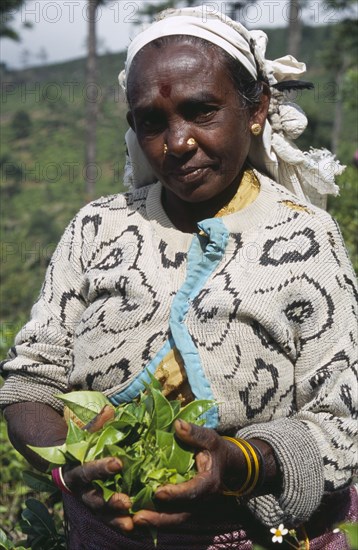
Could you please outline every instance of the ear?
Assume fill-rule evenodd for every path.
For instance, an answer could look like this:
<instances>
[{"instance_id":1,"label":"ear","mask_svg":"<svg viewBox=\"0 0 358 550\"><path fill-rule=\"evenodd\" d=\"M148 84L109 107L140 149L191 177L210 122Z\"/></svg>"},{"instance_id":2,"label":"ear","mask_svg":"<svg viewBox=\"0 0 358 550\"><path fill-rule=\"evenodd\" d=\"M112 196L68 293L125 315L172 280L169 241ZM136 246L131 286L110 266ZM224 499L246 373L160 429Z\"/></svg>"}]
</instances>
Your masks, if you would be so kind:
<instances>
[{"instance_id":1,"label":"ear","mask_svg":"<svg viewBox=\"0 0 358 550\"><path fill-rule=\"evenodd\" d=\"M260 104L255 106L251 112L250 117L250 124L259 123L262 127L267 117L269 106L271 96L269 86L265 83L263 83L263 88L261 97Z\"/></svg>"},{"instance_id":2,"label":"ear","mask_svg":"<svg viewBox=\"0 0 358 550\"><path fill-rule=\"evenodd\" d=\"M129 125L135 133L135 128L133 116L131 111L128 111L126 116L127 120L127 121Z\"/></svg>"}]
</instances>

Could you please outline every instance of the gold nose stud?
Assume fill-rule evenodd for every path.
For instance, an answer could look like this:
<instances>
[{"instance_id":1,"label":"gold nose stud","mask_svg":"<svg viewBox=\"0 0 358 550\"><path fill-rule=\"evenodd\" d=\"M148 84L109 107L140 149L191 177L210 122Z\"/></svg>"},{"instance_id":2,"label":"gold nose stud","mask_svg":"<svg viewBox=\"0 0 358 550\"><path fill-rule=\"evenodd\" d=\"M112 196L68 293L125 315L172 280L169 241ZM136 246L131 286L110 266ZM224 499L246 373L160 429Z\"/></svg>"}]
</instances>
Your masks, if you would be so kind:
<instances>
[{"instance_id":1,"label":"gold nose stud","mask_svg":"<svg viewBox=\"0 0 358 550\"><path fill-rule=\"evenodd\" d=\"M163 151L164 155L166 155L168 151L168 145L165 143L164 142Z\"/></svg>"},{"instance_id":2,"label":"gold nose stud","mask_svg":"<svg viewBox=\"0 0 358 550\"><path fill-rule=\"evenodd\" d=\"M187 141L187 145L192 146L196 145L196 140L193 138L189 138Z\"/></svg>"}]
</instances>

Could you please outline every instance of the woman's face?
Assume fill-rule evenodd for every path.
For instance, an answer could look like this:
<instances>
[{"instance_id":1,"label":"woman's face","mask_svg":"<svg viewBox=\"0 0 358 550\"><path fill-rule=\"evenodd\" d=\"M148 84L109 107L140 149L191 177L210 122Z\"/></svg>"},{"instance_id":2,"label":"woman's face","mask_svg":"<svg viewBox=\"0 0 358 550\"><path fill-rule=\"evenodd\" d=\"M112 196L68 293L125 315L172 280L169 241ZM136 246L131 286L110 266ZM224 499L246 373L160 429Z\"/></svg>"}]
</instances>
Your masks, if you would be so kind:
<instances>
[{"instance_id":1,"label":"woman's face","mask_svg":"<svg viewBox=\"0 0 358 550\"><path fill-rule=\"evenodd\" d=\"M130 72L128 87L130 110L128 120L135 132L138 140L155 174L169 193L186 202L195 203L210 200L231 187L237 187L240 182L243 166L248 154L251 138L250 127L253 122L263 123L266 114L251 114L248 108L244 107L241 99L225 69L219 53L211 49L204 49L185 42L174 43L158 51L150 45L142 50Z\"/></svg>"}]
</instances>

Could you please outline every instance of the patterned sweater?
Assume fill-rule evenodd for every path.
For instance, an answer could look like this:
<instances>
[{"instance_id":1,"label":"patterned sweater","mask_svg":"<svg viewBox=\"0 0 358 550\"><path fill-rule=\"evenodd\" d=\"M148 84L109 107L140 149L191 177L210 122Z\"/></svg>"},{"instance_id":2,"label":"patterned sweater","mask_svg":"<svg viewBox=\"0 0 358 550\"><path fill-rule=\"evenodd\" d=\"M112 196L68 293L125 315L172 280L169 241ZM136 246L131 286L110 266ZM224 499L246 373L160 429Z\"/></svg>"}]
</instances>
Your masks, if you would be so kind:
<instances>
[{"instance_id":1,"label":"patterned sweater","mask_svg":"<svg viewBox=\"0 0 358 550\"><path fill-rule=\"evenodd\" d=\"M305 521L318 506L324 493L347 486L351 480L355 459L353 436L357 426L354 420L357 382L354 277L338 228L328 214L312 206L298 203L298 199L264 176L258 175L261 187L257 200L239 212L201 222L199 234L182 233L174 227L161 206L159 183L128 193L100 199L83 208L67 228L50 263L40 296L32 311L32 318L17 336L16 343L2 369L6 381L0 393L2 406L20 401L43 401L61 412L61 404L55 394L72 390L89 389L103 391L116 403L136 397L150 371L154 372L163 357L175 346L182 356L190 385L195 398L214 398L218 404L207 421L207 426L242 437L265 439L275 448L283 477L282 494L250 498L247 504L262 522L272 526L281 521L295 523Z\"/></svg>"}]
</instances>

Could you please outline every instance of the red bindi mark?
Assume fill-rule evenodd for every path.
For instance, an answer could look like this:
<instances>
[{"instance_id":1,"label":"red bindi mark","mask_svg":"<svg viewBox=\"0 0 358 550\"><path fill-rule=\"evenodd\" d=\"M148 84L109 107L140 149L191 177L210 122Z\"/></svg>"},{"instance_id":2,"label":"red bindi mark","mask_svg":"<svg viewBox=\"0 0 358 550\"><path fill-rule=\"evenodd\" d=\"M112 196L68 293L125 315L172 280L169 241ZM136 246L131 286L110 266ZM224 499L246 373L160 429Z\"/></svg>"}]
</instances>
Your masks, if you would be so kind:
<instances>
[{"instance_id":1,"label":"red bindi mark","mask_svg":"<svg viewBox=\"0 0 358 550\"><path fill-rule=\"evenodd\" d=\"M168 84L162 84L160 87L160 94L165 98L169 97L171 93L171 86Z\"/></svg>"}]
</instances>

